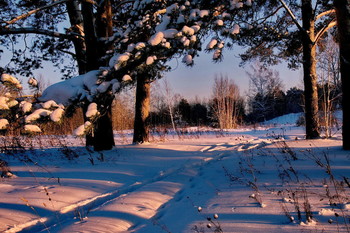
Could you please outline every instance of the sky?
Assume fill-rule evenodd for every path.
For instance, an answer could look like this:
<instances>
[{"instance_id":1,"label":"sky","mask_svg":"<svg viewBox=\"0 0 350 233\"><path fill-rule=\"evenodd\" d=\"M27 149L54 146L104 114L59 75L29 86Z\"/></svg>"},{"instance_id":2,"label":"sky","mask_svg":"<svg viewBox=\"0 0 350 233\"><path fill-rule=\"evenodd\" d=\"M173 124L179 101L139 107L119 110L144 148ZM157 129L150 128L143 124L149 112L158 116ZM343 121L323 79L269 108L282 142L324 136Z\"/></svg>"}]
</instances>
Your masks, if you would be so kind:
<instances>
[{"instance_id":1,"label":"sky","mask_svg":"<svg viewBox=\"0 0 350 233\"><path fill-rule=\"evenodd\" d=\"M238 56L240 49L236 47L232 50L228 50L224 51L224 58L222 62L216 63L212 62L212 53L201 52L199 57L196 57L194 61L195 65L192 67L188 67L182 63L182 57L172 60L170 64L172 68L172 72L165 73L164 78L168 80L173 90L173 93L179 94L188 100L192 100L197 97L201 99L210 98L212 93L211 89L213 85L215 76L221 74L233 80L239 86L241 96L246 96L249 89L249 79L246 71L250 71L250 65L248 64L243 67L239 67L240 59ZM300 70L294 71L288 69L286 64L282 63L281 65L270 67L279 71L284 87L285 91L292 87L296 86L302 89L302 73ZM42 75L45 81L51 84L61 81L62 76L50 63L46 63L43 70L34 70L34 78ZM0 61L0 66L4 66L10 58L10 54L5 52ZM17 76L23 84L27 83L28 78Z\"/></svg>"},{"instance_id":2,"label":"sky","mask_svg":"<svg viewBox=\"0 0 350 233\"><path fill-rule=\"evenodd\" d=\"M224 52L224 58L222 62L218 63L212 62L211 58L212 54L210 52L209 54L202 52L199 57L195 58L195 65L192 67L187 67L180 62L182 58L178 58L177 61L172 61L171 63L175 68L172 72L165 74L166 79L170 82L175 93L178 93L189 99L194 98L197 96L201 98L206 97L210 97L212 93L211 89L213 85L215 76L221 74L233 80L237 84L240 89L240 93L244 96L249 90L249 78L245 71L250 71L250 64L245 65L245 67L239 67L240 61L238 49ZM278 71L283 82L285 91L292 87L296 86L302 89L302 74L301 70L292 71L287 68L287 64L283 63L281 65L270 67Z\"/></svg>"}]
</instances>

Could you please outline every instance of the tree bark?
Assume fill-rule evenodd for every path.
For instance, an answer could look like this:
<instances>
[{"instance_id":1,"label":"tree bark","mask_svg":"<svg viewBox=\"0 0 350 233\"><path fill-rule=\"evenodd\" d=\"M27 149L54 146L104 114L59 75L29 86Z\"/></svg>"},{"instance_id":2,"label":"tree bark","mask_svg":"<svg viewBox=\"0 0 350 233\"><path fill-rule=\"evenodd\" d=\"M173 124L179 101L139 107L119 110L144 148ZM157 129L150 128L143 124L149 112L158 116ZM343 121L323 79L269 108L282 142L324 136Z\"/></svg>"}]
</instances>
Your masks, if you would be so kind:
<instances>
[{"instance_id":1,"label":"tree bark","mask_svg":"<svg viewBox=\"0 0 350 233\"><path fill-rule=\"evenodd\" d=\"M103 39L102 41L98 41L99 45L98 54L99 54L99 58L101 58L105 55L108 50L112 50L113 48L113 44L111 43L107 43L109 37L113 36L113 29L112 12L112 8L111 1L109 0L104 0L101 5L101 6L98 7L96 14L96 30L97 36L99 39ZM101 60L99 61L101 66L108 66L108 62L106 59L105 61Z\"/></svg>"},{"instance_id":2,"label":"tree bark","mask_svg":"<svg viewBox=\"0 0 350 233\"><path fill-rule=\"evenodd\" d=\"M69 17L72 31L77 34L82 36L80 37L76 36L76 38L72 40L74 45L76 57L76 59L78 66L79 74L84 74L87 72L86 59L86 47L85 42L83 36L84 35L83 30L83 19L79 6L79 2L77 1L68 1L66 4L67 10Z\"/></svg>"},{"instance_id":3,"label":"tree bark","mask_svg":"<svg viewBox=\"0 0 350 233\"><path fill-rule=\"evenodd\" d=\"M102 115L98 118L94 126L94 133L93 137L94 137L93 143L94 149L95 151L110 150L115 146L113 130L112 123L112 103L114 96L110 96L106 102L105 100L103 104L102 102L103 109L100 111Z\"/></svg>"},{"instance_id":4,"label":"tree bark","mask_svg":"<svg viewBox=\"0 0 350 233\"><path fill-rule=\"evenodd\" d=\"M340 66L342 86L343 124L342 132L343 136L343 150L350 150L350 108L347 106L350 102L350 92L347 92L347 88L350 87L350 4L349 0L334 0L334 5L336 10L338 33L339 38L340 56Z\"/></svg>"},{"instance_id":5,"label":"tree bark","mask_svg":"<svg viewBox=\"0 0 350 233\"><path fill-rule=\"evenodd\" d=\"M150 91L151 83L150 78L146 75L142 76L139 76L137 80L136 94L135 113L134 128L133 143L141 143L148 142L149 140L149 130L148 125L149 121L150 99Z\"/></svg>"},{"instance_id":6,"label":"tree bark","mask_svg":"<svg viewBox=\"0 0 350 233\"><path fill-rule=\"evenodd\" d=\"M98 52L98 41L95 29L94 15L93 10L93 6L91 3L85 2L84 1L80 4L82 4L82 14L84 22L84 30L85 38L87 63L86 64L88 68L89 72L91 70L96 70L99 68L98 59L99 61Z\"/></svg>"},{"instance_id":7,"label":"tree bark","mask_svg":"<svg viewBox=\"0 0 350 233\"><path fill-rule=\"evenodd\" d=\"M302 0L302 16L303 28L306 33L302 33L303 53L303 64L304 86L305 110L306 136L307 139L314 139L320 137L320 132L318 114L318 98L317 85L316 62L316 44L313 42L315 38L315 19L311 0Z\"/></svg>"},{"instance_id":8,"label":"tree bark","mask_svg":"<svg viewBox=\"0 0 350 233\"><path fill-rule=\"evenodd\" d=\"M112 49L105 44L100 42L99 39L106 39L112 35L112 11L110 1L106 0L97 10L96 18L95 17L92 4L87 2L82 2L82 13L84 21L84 26L86 49L86 63L88 71L93 70L106 65L101 61L107 50ZM95 151L108 150L112 149L115 144L114 139L112 122L111 118L112 114L111 110L112 108L112 96L108 96L109 100L103 100L98 104L104 108L99 111L103 114L96 120L93 134L86 135L86 146L93 146ZM84 114L89 103L84 106Z\"/></svg>"}]
</instances>

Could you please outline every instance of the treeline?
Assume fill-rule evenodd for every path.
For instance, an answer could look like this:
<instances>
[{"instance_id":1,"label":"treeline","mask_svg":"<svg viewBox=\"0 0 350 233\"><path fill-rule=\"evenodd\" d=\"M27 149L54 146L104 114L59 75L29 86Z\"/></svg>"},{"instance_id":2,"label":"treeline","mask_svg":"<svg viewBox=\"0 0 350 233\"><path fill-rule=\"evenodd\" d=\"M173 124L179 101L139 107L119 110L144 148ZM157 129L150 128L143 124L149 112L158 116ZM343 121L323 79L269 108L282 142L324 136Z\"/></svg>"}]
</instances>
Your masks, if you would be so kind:
<instances>
[{"instance_id":1,"label":"treeline","mask_svg":"<svg viewBox=\"0 0 350 233\"><path fill-rule=\"evenodd\" d=\"M294 86L284 92L282 82L277 72L259 65L251 66L252 73L247 72L250 79L250 87L248 93L245 93L246 98L243 98L238 87L233 80L223 75L216 75L212 89L212 94L209 99L199 99L189 100L177 94L174 94L169 91L165 94L160 94L156 91L152 92L153 104L152 110L150 116L150 125L154 127L161 125L175 126L179 127L205 125L220 128L235 128L241 125L253 124L269 120L286 114L304 112L304 91ZM320 79L318 86L318 95L319 115L321 126L326 125L326 127L332 124L332 113L336 110L341 108L341 89L340 82L331 82ZM168 88L160 87L155 90L163 90Z\"/></svg>"}]
</instances>

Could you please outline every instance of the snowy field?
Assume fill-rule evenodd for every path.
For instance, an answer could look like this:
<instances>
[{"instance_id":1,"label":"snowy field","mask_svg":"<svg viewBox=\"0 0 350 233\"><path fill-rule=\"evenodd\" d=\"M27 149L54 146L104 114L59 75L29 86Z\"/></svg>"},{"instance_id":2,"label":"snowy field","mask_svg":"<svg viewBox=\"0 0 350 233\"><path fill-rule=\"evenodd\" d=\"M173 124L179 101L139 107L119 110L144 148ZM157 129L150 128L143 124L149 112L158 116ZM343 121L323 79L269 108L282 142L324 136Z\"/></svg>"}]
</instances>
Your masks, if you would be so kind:
<instances>
[{"instance_id":1,"label":"snowy field","mask_svg":"<svg viewBox=\"0 0 350 233\"><path fill-rule=\"evenodd\" d=\"M341 137L338 131L331 139L303 140L304 129L293 125L297 116L288 116L271 122L260 127L223 131L208 129L191 128L178 135L153 132L153 143L141 145L132 145L130 132L119 132L115 134L117 145L113 151L98 153L86 149L79 138L40 137L30 139L1 139L2 149L1 159L8 162L8 166L14 175L10 178L0 178L0 232L140 232L145 233L170 232L174 233L211 232L349 232L350 153L341 149Z\"/></svg>"}]
</instances>

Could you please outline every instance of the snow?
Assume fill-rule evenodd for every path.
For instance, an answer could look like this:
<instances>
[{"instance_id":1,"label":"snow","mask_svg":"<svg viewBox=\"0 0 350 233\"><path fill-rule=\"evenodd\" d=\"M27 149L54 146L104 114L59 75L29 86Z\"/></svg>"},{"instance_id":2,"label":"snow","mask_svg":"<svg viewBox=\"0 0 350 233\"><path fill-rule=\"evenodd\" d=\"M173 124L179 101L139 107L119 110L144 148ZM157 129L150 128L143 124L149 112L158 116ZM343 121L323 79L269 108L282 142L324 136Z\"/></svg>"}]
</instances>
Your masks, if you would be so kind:
<instances>
[{"instance_id":1,"label":"snow","mask_svg":"<svg viewBox=\"0 0 350 233\"><path fill-rule=\"evenodd\" d=\"M199 14L200 17L203 18L207 16L209 16L209 10L201 10Z\"/></svg>"},{"instance_id":2,"label":"snow","mask_svg":"<svg viewBox=\"0 0 350 233\"><path fill-rule=\"evenodd\" d=\"M184 47L188 47L189 46L191 41L186 37L183 37L182 40L181 40L184 46Z\"/></svg>"},{"instance_id":3,"label":"snow","mask_svg":"<svg viewBox=\"0 0 350 233\"><path fill-rule=\"evenodd\" d=\"M157 61L157 57L155 56L151 56L147 57L146 61L146 65L150 65L153 64L156 59Z\"/></svg>"},{"instance_id":4,"label":"snow","mask_svg":"<svg viewBox=\"0 0 350 233\"><path fill-rule=\"evenodd\" d=\"M135 48L135 44L131 43L133 44L129 44L127 48L127 52L132 52Z\"/></svg>"},{"instance_id":5,"label":"snow","mask_svg":"<svg viewBox=\"0 0 350 233\"><path fill-rule=\"evenodd\" d=\"M146 44L143 42L138 42L135 47L136 50L140 50L146 47Z\"/></svg>"},{"instance_id":6,"label":"snow","mask_svg":"<svg viewBox=\"0 0 350 233\"><path fill-rule=\"evenodd\" d=\"M296 123L303 114L304 113L291 113L289 114L274 118L274 119L266 121L262 124L266 125L292 125L292 126L296 125Z\"/></svg>"},{"instance_id":7,"label":"snow","mask_svg":"<svg viewBox=\"0 0 350 233\"><path fill-rule=\"evenodd\" d=\"M51 100L47 101L43 103L41 103L42 107L46 109L49 109L53 107L58 107L57 103L55 101Z\"/></svg>"},{"instance_id":8,"label":"snow","mask_svg":"<svg viewBox=\"0 0 350 233\"><path fill-rule=\"evenodd\" d=\"M8 107L10 108L15 106L18 105L18 101L14 100L11 100L7 102Z\"/></svg>"},{"instance_id":9,"label":"snow","mask_svg":"<svg viewBox=\"0 0 350 233\"><path fill-rule=\"evenodd\" d=\"M87 121L85 123L74 130L73 133L74 136L81 136L85 135L87 129L91 126L91 122Z\"/></svg>"},{"instance_id":10,"label":"snow","mask_svg":"<svg viewBox=\"0 0 350 233\"><path fill-rule=\"evenodd\" d=\"M30 79L29 77L28 84L33 87L38 87L38 82L35 78L31 77Z\"/></svg>"},{"instance_id":11,"label":"snow","mask_svg":"<svg viewBox=\"0 0 350 233\"><path fill-rule=\"evenodd\" d=\"M222 52L220 49L216 49L213 54L213 59L215 60L220 59Z\"/></svg>"},{"instance_id":12,"label":"snow","mask_svg":"<svg viewBox=\"0 0 350 233\"><path fill-rule=\"evenodd\" d=\"M126 75L123 76L122 81L125 82L132 81L132 80L131 76L126 74ZM119 86L118 85L118 87L119 87Z\"/></svg>"},{"instance_id":13,"label":"snow","mask_svg":"<svg viewBox=\"0 0 350 233\"><path fill-rule=\"evenodd\" d=\"M105 81L101 83L96 89L99 93L105 93L107 91L111 84L111 82L107 81Z\"/></svg>"},{"instance_id":14,"label":"snow","mask_svg":"<svg viewBox=\"0 0 350 233\"><path fill-rule=\"evenodd\" d=\"M219 19L215 21L215 24L218 26L223 26L224 24L223 20Z\"/></svg>"},{"instance_id":15,"label":"snow","mask_svg":"<svg viewBox=\"0 0 350 233\"><path fill-rule=\"evenodd\" d=\"M189 65L193 64L193 59L191 55L187 55L185 56L184 57L182 61L187 65Z\"/></svg>"},{"instance_id":16,"label":"snow","mask_svg":"<svg viewBox=\"0 0 350 233\"><path fill-rule=\"evenodd\" d=\"M239 33L240 29L239 25L235 24L231 31L230 32L232 35L237 34Z\"/></svg>"},{"instance_id":17,"label":"snow","mask_svg":"<svg viewBox=\"0 0 350 233\"><path fill-rule=\"evenodd\" d=\"M6 83L15 87L19 89L22 89L22 86L19 80L16 78L8 74L4 74L6 73L2 74L0 78L1 82Z\"/></svg>"},{"instance_id":18,"label":"snow","mask_svg":"<svg viewBox=\"0 0 350 233\"><path fill-rule=\"evenodd\" d=\"M195 31L196 34L200 29L200 26L198 25L194 25L190 27Z\"/></svg>"},{"instance_id":19,"label":"snow","mask_svg":"<svg viewBox=\"0 0 350 233\"><path fill-rule=\"evenodd\" d=\"M60 108L55 109L50 115L50 119L54 122L58 122L61 121L62 117L64 113L64 109Z\"/></svg>"},{"instance_id":20,"label":"snow","mask_svg":"<svg viewBox=\"0 0 350 233\"><path fill-rule=\"evenodd\" d=\"M149 40L148 43L153 46L155 46L161 43L164 37L164 36L163 32L159 32L155 33Z\"/></svg>"},{"instance_id":21,"label":"snow","mask_svg":"<svg viewBox=\"0 0 350 233\"><path fill-rule=\"evenodd\" d=\"M6 129L9 124L8 120L6 119L0 119L0 130L2 130Z\"/></svg>"},{"instance_id":22,"label":"snow","mask_svg":"<svg viewBox=\"0 0 350 233\"><path fill-rule=\"evenodd\" d=\"M269 232L273 233L286 232L347 232L342 215L348 216L350 211L347 200L349 189L346 185L337 191L343 201L338 205L330 205L330 200L327 196L326 187L331 195L335 195L335 187L324 167L317 165L316 161L326 163L324 155L328 156L333 177L340 182L349 177L348 152L341 150L341 131L331 139L307 140L294 138L303 138L304 129L291 124L285 125L282 117L270 121L276 125L228 130L220 130L196 127L179 129L179 133L170 132L163 135L152 134L153 141L149 144L135 145L131 144L132 134L128 131L115 132L116 149L96 153L86 149L80 139L67 135L61 137L55 136L34 136L32 142L23 138L22 143L28 142L25 158L21 159L21 153L11 157L4 153L0 154L0 159L7 161L11 170L16 175L12 178L2 178L0 185L0 232L7 232L125 232L160 233L165 231L178 233L197 232L213 232L218 226L224 232ZM304 209L305 197L310 204L313 218L307 217ZM75 151L79 156L69 160L65 157L69 151ZM90 124L86 122L81 129L81 136ZM299 205L301 217L299 220L295 205ZM68 145L64 150L58 145ZM290 115L285 117L291 119L296 116ZM206 230L208 223L212 228Z\"/></svg>"},{"instance_id":23,"label":"snow","mask_svg":"<svg viewBox=\"0 0 350 233\"><path fill-rule=\"evenodd\" d=\"M172 18L168 16L164 16L162 22L158 25L157 25L155 29L157 32L166 30L169 23L170 23L171 19Z\"/></svg>"},{"instance_id":24,"label":"snow","mask_svg":"<svg viewBox=\"0 0 350 233\"><path fill-rule=\"evenodd\" d=\"M190 36L194 35L195 31L194 29L185 25L184 27L183 25L182 31L183 33Z\"/></svg>"},{"instance_id":25,"label":"snow","mask_svg":"<svg viewBox=\"0 0 350 233\"><path fill-rule=\"evenodd\" d=\"M206 48L207 49L209 50L212 49L217 45L218 42L214 37L208 44Z\"/></svg>"},{"instance_id":26,"label":"snow","mask_svg":"<svg viewBox=\"0 0 350 233\"><path fill-rule=\"evenodd\" d=\"M178 31L175 29L168 29L164 31L163 30L164 38L169 39L174 38L177 33L178 35Z\"/></svg>"},{"instance_id":27,"label":"snow","mask_svg":"<svg viewBox=\"0 0 350 233\"><path fill-rule=\"evenodd\" d=\"M9 109L9 107L7 103L9 100L9 98L4 96L0 96L0 109L5 110Z\"/></svg>"},{"instance_id":28,"label":"snow","mask_svg":"<svg viewBox=\"0 0 350 233\"><path fill-rule=\"evenodd\" d=\"M38 133L42 132L40 128L38 127L40 126L28 124L24 126L24 130L29 133Z\"/></svg>"},{"instance_id":29,"label":"snow","mask_svg":"<svg viewBox=\"0 0 350 233\"><path fill-rule=\"evenodd\" d=\"M97 81L101 71L95 70L82 75L77 76L72 78L52 85L45 89L41 97L38 98L40 102L45 102L51 100L55 101L58 104L67 105L77 100L83 100L84 98L88 98L97 87Z\"/></svg>"},{"instance_id":30,"label":"snow","mask_svg":"<svg viewBox=\"0 0 350 233\"><path fill-rule=\"evenodd\" d=\"M98 115L97 104L95 103L90 103L87 110L85 114L87 118L90 118L95 116Z\"/></svg>"},{"instance_id":31,"label":"snow","mask_svg":"<svg viewBox=\"0 0 350 233\"><path fill-rule=\"evenodd\" d=\"M112 57L109 62L109 66L112 67L114 67L115 70L118 70L123 64L129 60L130 56L131 55L127 52L122 54L117 54ZM137 45L134 47L137 48Z\"/></svg>"},{"instance_id":32,"label":"snow","mask_svg":"<svg viewBox=\"0 0 350 233\"><path fill-rule=\"evenodd\" d=\"M178 4L176 3L173 4L166 8L166 13L170 14L171 13L177 9L178 8Z\"/></svg>"},{"instance_id":33,"label":"snow","mask_svg":"<svg viewBox=\"0 0 350 233\"><path fill-rule=\"evenodd\" d=\"M36 110L32 113L29 115L25 117L25 122L27 123L32 122L37 120L41 117L45 117L50 115L52 112L52 111L45 109L38 109Z\"/></svg>"},{"instance_id":34,"label":"snow","mask_svg":"<svg viewBox=\"0 0 350 233\"><path fill-rule=\"evenodd\" d=\"M180 14L177 20L177 24L180 24L185 23L185 16L182 14Z\"/></svg>"},{"instance_id":35,"label":"snow","mask_svg":"<svg viewBox=\"0 0 350 233\"><path fill-rule=\"evenodd\" d=\"M32 107L32 103L25 101L21 101L19 105L19 106L24 114L25 113L26 113L31 111Z\"/></svg>"}]
</instances>

